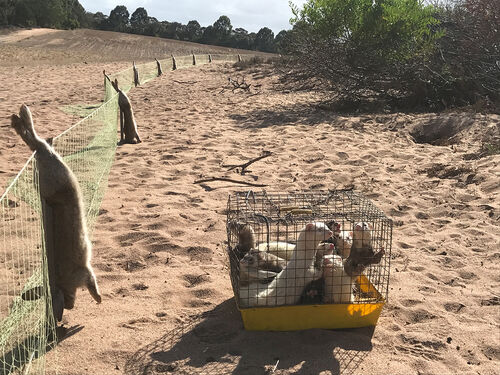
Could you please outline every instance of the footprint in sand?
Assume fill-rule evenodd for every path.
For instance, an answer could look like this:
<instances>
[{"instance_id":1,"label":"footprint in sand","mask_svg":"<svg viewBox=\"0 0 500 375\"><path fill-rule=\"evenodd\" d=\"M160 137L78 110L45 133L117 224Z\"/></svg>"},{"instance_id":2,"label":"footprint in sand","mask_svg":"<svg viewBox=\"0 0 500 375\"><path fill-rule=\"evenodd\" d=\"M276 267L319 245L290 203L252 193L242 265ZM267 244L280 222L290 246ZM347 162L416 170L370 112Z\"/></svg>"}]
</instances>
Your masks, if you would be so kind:
<instances>
[{"instance_id":1,"label":"footprint in sand","mask_svg":"<svg viewBox=\"0 0 500 375\"><path fill-rule=\"evenodd\" d=\"M445 310L449 312L457 313L461 311L464 307L465 309L465 305L457 302L452 302L454 303L445 303L444 306Z\"/></svg>"},{"instance_id":2,"label":"footprint in sand","mask_svg":"<svg viewBox=\"0 0 500 375\"><path fill-rule=\"evenodd\" d=\"M209 248L200 246L191 246L193 247L188 247L186 250L187 255L189 256L191 261L199 261L203 263L205 263L212 260L213 251Z\"/></svg>"},{"instance_id":3,"label":"footprint in sand","mask_svg":"<svg viewBox=\"0 0 500 375\"><path fill-rule=\"evenodd\" d=\"M411 299L405 299L401 301L401 305L403 305L405 307L412 307L422 303L422 301L415 300Z\"/></svg>"},{"instance_id":4,"label":"footprint in sand","mask_svg":"<svg viewBox=\"0 0 500 375\"><path fill-rule=\"evenodd\" d=\"M212 302L198 299L194 300L191 300L186 303L186 306L189 307L194 308L206 306L212 305Z\"/></svg>"},{"instance_id":5,"label":"footprint in sand","mask_svg":"<svg viewBox=\"0 0 500 375\"><path fill-rule=\"evenodd\" d=\"M478 279L478 277L475 273L468 271L463 270L458 272L459 276L459 277L465 280L469 280Z\"/></svg>"},{"instance_id":6,"label":"footprint in sand","mask_svg":"<svg viewBox=\"0 0 500 375\"><path fill-rule=\"evenodd\" d=\"M205 288L207 289L198 289L191 291L191 294L195 297L201 299L206 299L214 297L216 295L216 291L215 290L210 288Z\"/></svg>"},{"instance_id":7,"label":"footprint in sand","mask_svg":"<svg viewBox=\"0 0 500 375\"><path fill-rule=\"evenodd\" d=\"M210 276L206 274L186 274L182 276L183 280L187 282L184 285L188 288L192 288L205 283L209 283L211 280Z\"/></svg>"},{"instance_id":8,"label":"footprint in sand","mask_svg":"<svg viewBox=\"0 0 500 375\"><path fill-rule=\"evenodd\" d=\"M396 345L395 348L400 351L406 352L411 355L418 357L422 357L429 360L442 360L442 355L438 352L446 347L445 343L440 341L430 339L423 341L405 334L401 334L400 338L403 344L404 345Z\"/></svg>"},{"instance_id":9,"label":"footprint in sand","mask_svg":"<svg viewBox=\"0 0 500 375\"><path fill-rule=\"evenodd\" d=\"M411 267L407 267L411 270L416 272L420 272L426 269L425 267L421 266L409 266Z\"/></svg>"},{"instance_id":10,"label":"footprint in sand","mask_svg":"<svg viewBox=\"0 0 500 375\"><path fill-rule=\"evenodd\" d=\"M169 251L177 251L182 248L178 245L170 242L166 237L162 236L156 236L151 238L146 241L146 247L149 251L153 253Z\"/></svg>"},{"instance_id":11,"label":"footprint in sand","mask_svg":"<svg viewBox=\"0 0 500 375\"><path fill-rule=\"evenodd\" d=\"M130 293L127 288L123 287L119 287L113 291L113 294L117 296L126 297L130 295Z\"/></svg>"},{"instance_id":12,"label":"footprint in sand","mask_svg":"<svg viewBox=\"0 0 500 375\"><path fill-rule=\"evenodd\" d=\"M143 239L154 235L158 235L158 233L148 232L141 232L137 231L139 232L129 232L125 234L116 236L113 238L120 243L120 245L132 243L134 243Z\"/></svg>"},{"instance_id":13,"label":"footprint in sand","mask_svg":"<svg viewBox=\"0 0 500 375\"><path fill-rule=\"evenodd\" d=\"M136 283L132 284L132 288L135 290L141 291L145 290L149 288L149 286L148 286L142 282L138 282L140 283Z\"/></svg>"}]
</instances>

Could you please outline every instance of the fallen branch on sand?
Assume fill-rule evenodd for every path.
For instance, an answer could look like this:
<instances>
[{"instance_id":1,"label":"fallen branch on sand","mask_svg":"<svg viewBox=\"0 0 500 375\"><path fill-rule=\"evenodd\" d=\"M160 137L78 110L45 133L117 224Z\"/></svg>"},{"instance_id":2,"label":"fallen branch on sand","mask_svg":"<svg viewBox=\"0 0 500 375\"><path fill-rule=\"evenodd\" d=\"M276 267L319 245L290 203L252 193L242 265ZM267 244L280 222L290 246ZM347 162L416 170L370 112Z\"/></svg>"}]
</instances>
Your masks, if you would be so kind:
<instances>
[{"instance_id":1,"label":"fallen branch on sand","mask_svg":"<svg viewBox=\"0 0 500 375\"><path fill-rule=\"evenodd\" d=\"M225 89L230 89L232 93L239 89L250 93L251 91L250 90L251 84L246 83L244 77L241 77L241 80L238 76L235 80L230 77L228 77L228 84L221 89L219 93L219 94L224 92L227 90Z\"/></svg>"},{"instance_id":2,"label":"fallen branch on sand","mask_svg":"<svg viewBox=\"0 0 500 375\"><path fill-rule=\"evenodd\" d=\"M233 85L232 92L233 92L238 89L244 90L245 91L249 91L250 89L251 84L246 83L244 77L241 78L241 82L237 76L236 80L234 80L230 77L228 77L228 82Z\"/></svg>"},{"instance_id":3,"label":"fallen branch on sand","mask_svg":"<svg viewBox=\"0 0 500 375\"><path fill-rule=\"evenodd\" d=\"M255 162L267 157L271 156L273 154L269 151L264 151L263 155L262 155L242 164L234 164L236 165L231 164L227 165L223 165L223 167L228 168L229 171L237 168L241 168L240 174L244 176L245 170L246 168Z\"/></svg>"},{"instance_id":4,"label":"fallen branch on sand","mask_svg":"<svg viewBox=\"0 0 500 375\"><path fill-rule=\"evenodd\" d=\"M256 184L248 182L235 180L233 179L221 177L209 177L207 178L194 181L195 184L203 183L207 182L220 181L235 183L240 184L257 187L265 187L268 185L262 184Z\"/></svg>"}]
</instances>

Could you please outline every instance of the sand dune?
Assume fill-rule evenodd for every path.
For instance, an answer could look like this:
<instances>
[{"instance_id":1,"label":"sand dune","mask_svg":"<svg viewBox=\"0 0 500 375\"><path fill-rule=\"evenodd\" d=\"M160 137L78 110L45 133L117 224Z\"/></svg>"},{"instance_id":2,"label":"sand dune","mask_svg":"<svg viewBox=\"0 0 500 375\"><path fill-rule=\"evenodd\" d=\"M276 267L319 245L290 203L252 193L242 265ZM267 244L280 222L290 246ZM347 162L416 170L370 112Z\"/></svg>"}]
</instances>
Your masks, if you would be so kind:
<instances>
[{"instance_id":1,"label":"sand dune","mask_svg":"<svg viewBox=\"0 0 500 375\"><path fill-rule=\"evenodd\" d=\"M229 65L212 65L171 72L129 92L143 144L119 146L94 234L94 264L104 301L97 306L87 293L79 292L74 310L65 312L64 325L69 332L57 349L57 362L51 351L47 361L65 374L188 374L267 374L277 365L274 374L495 374L500 364L499 308L500 264L500 154L476 158L485 136L499 137L500 116L469 113L455 114L382 114L343 116L317 107L321 94L276 91L276 77L266 67L237 72ZM268 190L325 189L353 187L373 200L394 222L389 299L376 328L339 331L271 332L245 332L234 303L225 253L225 211L228 194L248 188L224 182L193 184L196 179L207 176L225 176L268 185ZM62 112L61 106L78 103L98 103L102 95L101 70L118 71L128 63L107 64L95 64L29 68L14 67L0 72L2 81L0 115L4 141L0 146L3 183L21 166L29 153L8 127L8 117L23 102L30 104L41 135L48 136L61 131L76 118ZM415 143L410 133L415 125L470 118L469 124L439 145ZM238 176L221 165L246 161L268 149L274 155L252 165L246 176ZM241 74L252 85L249 92L225 90L228 78Z\"/></svg>"}]
</instances>

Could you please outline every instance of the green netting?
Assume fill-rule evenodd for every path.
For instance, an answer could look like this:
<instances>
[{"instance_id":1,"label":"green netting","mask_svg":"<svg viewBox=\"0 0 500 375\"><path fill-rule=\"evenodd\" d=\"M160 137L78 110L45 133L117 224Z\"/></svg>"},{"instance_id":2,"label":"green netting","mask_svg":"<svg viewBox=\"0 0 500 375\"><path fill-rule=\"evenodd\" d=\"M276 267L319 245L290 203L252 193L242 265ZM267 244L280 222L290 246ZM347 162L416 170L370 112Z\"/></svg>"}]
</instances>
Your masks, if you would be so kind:
<instances>
[{"instance_id":1,"label":"green netting","mask_svg":"<svg viewBox=\"0 0 500 375\"><path fill-rule=\"evenodd\" d=\"M199 65L208 64L210 62L209 59L209 55L195 55L196 59L196 64Z\"/></svg>"},{"instance_id":2,"label":"green netting","mask_svg":"<svg viewBox=\"0 0 500 375\"><path fill-rule=\"evenodd\" d=\"M189 56L177 56L175 57L176 61L177 69L179 69L193 66L193 56L191 55L187 55Z\"/></svg>"},{"instance_id":3,"label":"green netting","mask_svg":"<svg viewBox=\"0 0 500 375\"><path fill-rule=\"evenodd\" d=\"M39 192L36 159L32 156L23 169L14 180L0 200L0 239L2 247L0 253L0 374L20 373L25 374L43 374L45 366L44 355L55 339L55 326L51 312L51 302L43 236L42 213ZM111 99L85 118L54 139L53 146L76 175L81 187L87 213L87 223L90 231L93 227L106 186L110 168L115 156L118 103L116 93ZM22 293L36 287L42 298L26 301L21 298Z\"/></svg>"},{"instance_id":4,"label":"green netting","mask_svg":"<svg viewBox=\"0 0 500 375\"><path fill-rule=\"evenodd\" d=\"M134 77L133 68L131 67L120 72L109 75L113 82L116 78L118 80L119 88L125 92L128 92L134 85ZM140 85L143 84L157 77L157 67L156 62L148 62L150 63L139 64L135 65L138 71ZM211 56L213 62L238 62L238 55L230 55L214 54L216 55L195 55L196 66L210 63L210 56ZM179 69L195 66L193 63L193 55L189 55L185 56L175 56L176 64L176 68ZM161 63L163 74L173 69L173 65L172 56L158 61ZM111 85L105 83L105 100L109 100L115 92Z\"/></svg>"},{"instance_id":5,"label":"green netting","mask_svg":"<svg viewBox=\"0 0 500 375\"><path fill-rule=\"evenodd\" d=\"M20 369L27 374L35 374L42 373L45 365L43 355L55 336L52 315L46 313L50 306L49 290L44 290L48 300L43 298L33 301L24 301L21 297L22 293L34 287L47 284L47 269L43 249L43 232L41 220L41 204L38 190L36 162L32 156L20 173L0 199L0 242L2 246L0 252L0 374L10 374Z\"/></svg>"},{"instance_id":6,"label":"green netting","mask_svg":"<svg viewBox=\"0 0 500 375\"><path fill-rule=\"evenodd\" d=\"M47 265L36 159L33 154L24 167L12 182L0 199L0 375L15 374L45 374L45 353L55 342L55 323L53 319ZM62 156L77 178L81 187L87 214L87 225L91 234L105 190L110 169L113 162L117 143L118 96L110 84L105 82L105 103L86 117L55 138L52 143L56 151ZM111 80L118 79L120 88L127 92L134 86L133 77L133 69L130 68L110 76ZM156 62L137 65L141 85L157 76L157 67ZM193 55L176 57L177 68L193 66ZM34 300L26 300L22 298L23 293L34 288L41 297ZM164 74L172 69L172 57L160 61ZM209 62L208 55L197 55L195 64L200 65ZM215 55L217 61L237 61L237 56L227 56Z\"/></svg>"},{"instance_id":7,"label":"green netting","mask_svg":"<svg viewBox=\"0 0 500 375\"><path fill-rule=\"evenodd\" d=\"M152 63L148 63L137 65L137 69L138 71L140 84L143 84L148 82L156 77L157 77L157 67L156 62L150 62Z\"/></svg>"},{"instance_id":8,"label":"green netting","mask_svg":"<svg viewBox=\"0 0 500 375\"><path fill-rule=\"evenodd\" d=\"M229 55L213 54L215 55L211 55L213 63L214 62L237 62L238 60L238 55ZM244 56L241 56L241 59L244 59Z\"/></svg>"},{"instance_id":9,"label":"green netting","mask_svg":"<svg viewBox=\"0 0 500 375\"><path fill-rule=\"evenodd\" d=\"M87 213L87 225L90 231L92 230L105 190L110 169L113 162L117 144L116 137L118 106L118 97L116 93L111 99L85 118L54 139L53 144L54 148L63 158L78 179L83 196Z\"/></svg>"}]
</instances>

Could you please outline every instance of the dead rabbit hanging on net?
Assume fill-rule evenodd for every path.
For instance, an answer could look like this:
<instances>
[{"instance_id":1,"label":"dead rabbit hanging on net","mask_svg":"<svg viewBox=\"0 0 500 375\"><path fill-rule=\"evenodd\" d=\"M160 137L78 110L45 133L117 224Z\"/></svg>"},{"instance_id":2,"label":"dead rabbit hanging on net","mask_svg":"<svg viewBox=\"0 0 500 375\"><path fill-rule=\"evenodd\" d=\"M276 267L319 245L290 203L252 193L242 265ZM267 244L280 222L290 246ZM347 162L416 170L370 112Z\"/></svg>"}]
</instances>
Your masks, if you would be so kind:
<instances>
[{"instance_id":1,"label":"dead rabbit hanging on net","mask_svg":"<svg viewBox=\"0 0 500 375\"><path fill-rule=\"evenodd\" d=\"M94 272L90 263L92 247L87 231L83 199L77 179L73 173L53 147L37 135L34 128L31 112L26 105L22 105L18 116L14 114L11 118L11 125L31 150L36 151L35 156L38 167L40 196L52 210L52 220L54 244L55 284L64 297L64 307L69 310L74 306L77 287L86 287L96 302L101 303L101 297ZM40 298L41 293L31 292L24 292L26 298ZM57 290L52 292L57 296Z\"/></svg>"}]
</instances>

